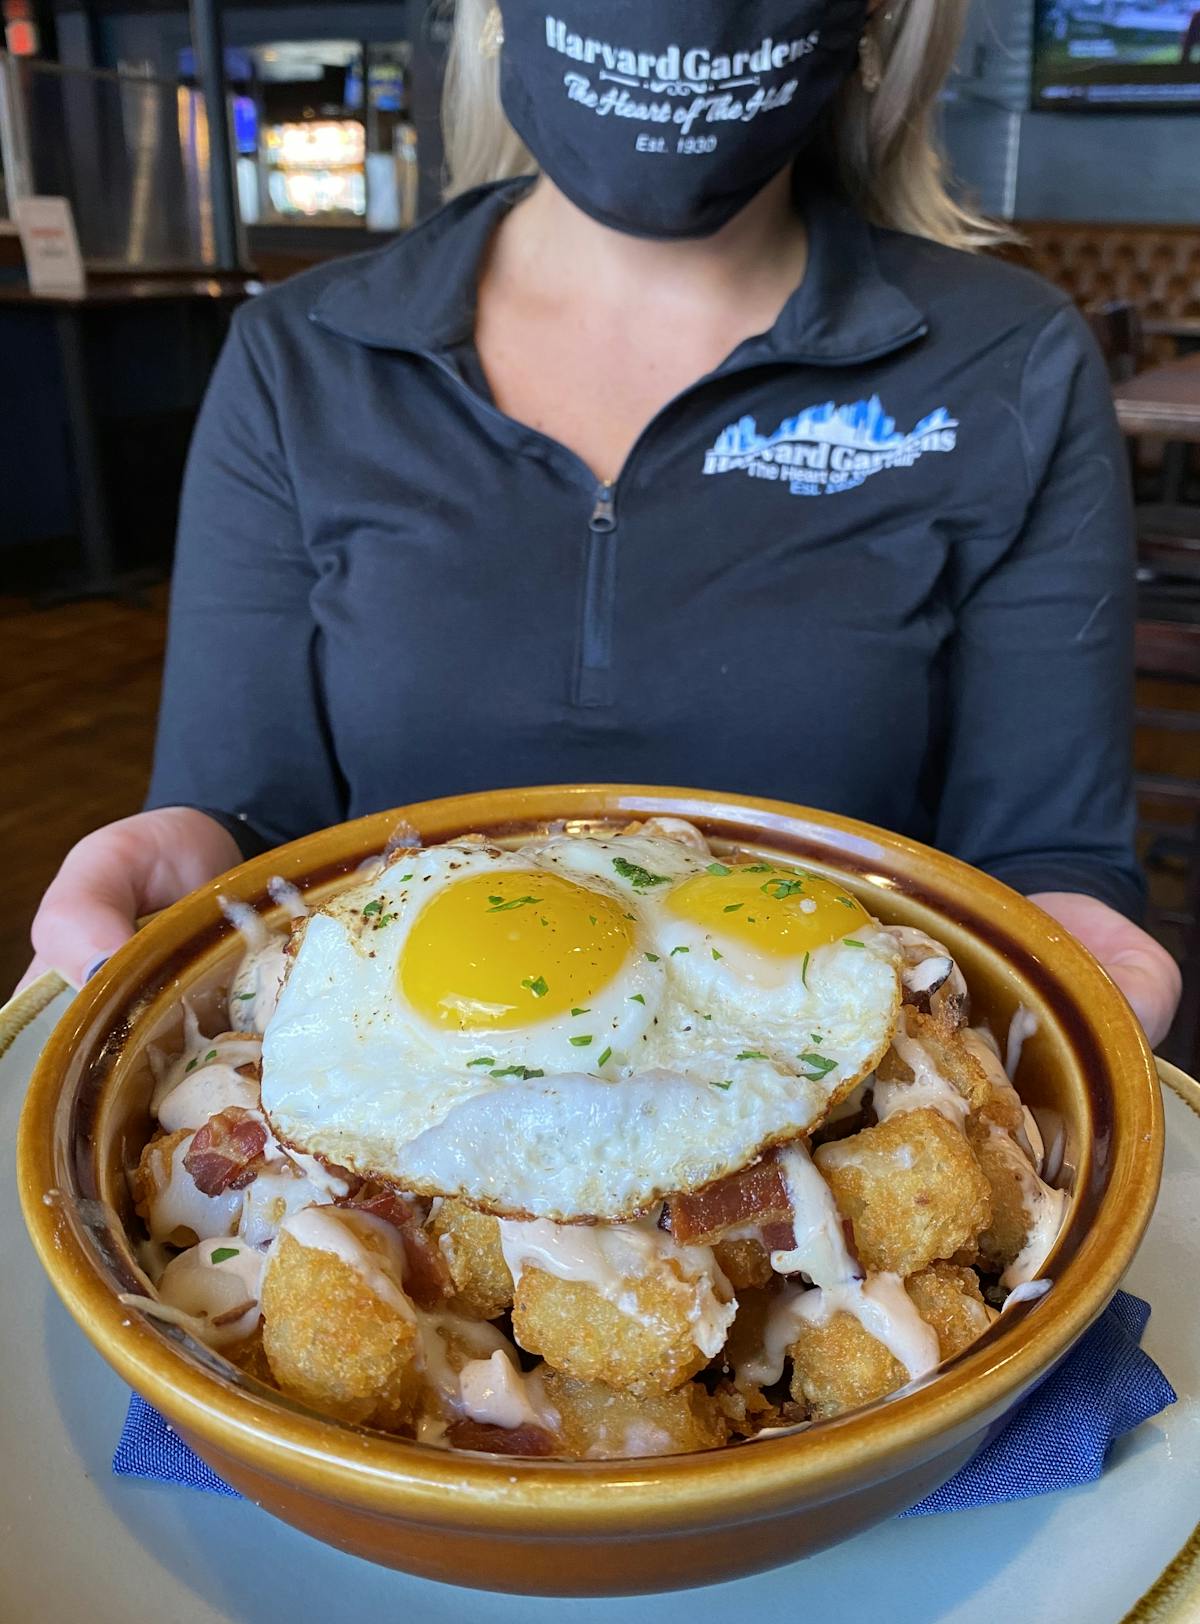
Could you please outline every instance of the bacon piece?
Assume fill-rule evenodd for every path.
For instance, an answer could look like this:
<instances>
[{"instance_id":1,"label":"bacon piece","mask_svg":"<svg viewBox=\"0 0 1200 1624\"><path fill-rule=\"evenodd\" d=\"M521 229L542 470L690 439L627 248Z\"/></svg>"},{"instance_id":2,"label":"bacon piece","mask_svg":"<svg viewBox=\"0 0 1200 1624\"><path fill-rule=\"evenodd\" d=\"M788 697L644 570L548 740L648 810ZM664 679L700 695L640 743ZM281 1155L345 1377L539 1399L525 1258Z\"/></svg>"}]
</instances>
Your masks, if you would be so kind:
<instances>
[{"instance_id":1,"label":"bacon piece","mask_svg":"<svg viewBox=\"0 0 1200 1624\"><path fill-rule=\"evenodd\" d=\"M559 1447L553 1435L531 1424L508 1429L463 1418L451 1424L445 1437L453 1448L513 1456L544 1457L554 1455Z\"/></svg>"},{"instance_id":2,"label":"bacon piece","mask_svg":"<svg viewBox=\"0 0 1200 1624\"><path fill-rule=\"evenodd\" d=\"M252 1060L244 1063L235 1068L237 1074L248 1080L261 1084L262 1074L261 1060Z\"/></svg>"},{"instance_id":3,"label":"bacon piece","mask_svg":"<svg viewBox=\"0 0 1200 1624\"><path fill-rule=\"evenodd\" d=\"M230 1107L213 1117L196 1131L189 1149L184 1158L184 1166L201 1192L212 1198L226 1191L243 1189L252 1182L265 1164L263 1156L268 1137L266 1123L258 1114L238 1107Z\"/></svg>"},{"instance_id":4,"label":"bacon piece","mask_svg":"<svg viewBox=\"0 0 1200 1624\"><path fill-rule=\"evenodd\" d=\"M342 1203L377 1216L399 1228L420 1218L412 1200L385 1184L369 1179ZM353 1183L353 1176L348 1174L348 1181Z\"/></svg>"},{"instance_id":5,"label":"bacon piece","mask_svg":"<svg viewBox=\"0 0 1200 1624\"><path fill-rule=\"evenodd\" d=\"M790 1230L792 1215L785 1178L777 1164L768 1158L693 1193L673 1196L667 1201L665 1216L672 1235L682 1245L709 1245L725 1236L728 1231L742 1226L786 1224Z\"/></svg>"},{"instance_id":6,"label":"bacon piece","mask_svg":"<svg viewBox=\"0 0 1200 1624\"><path fill-rule=\"evenodd\" d=\"M761 1226L762 1243L767 1252L784 1251L791 1251L796 1245L794 1227L791 1221L766 1223Z\"/></svg>"},{"instance_id":7,"label":"bacon piece","mask_svg":"<svg viewBox=\"0 0 1200 1624\"><path fill-rule=\"evenodd\" d=\"M423 1214L413 1201L386 1185L375 1181L368 1181L337 1204L367 1212L391 1224L398 1232L405 1254L404 1289L419 1308L432 1309L439 1307L453 1294L454 1284L448 1263L435 1241L422 1226Z\"/></svg>"}]
</instances>

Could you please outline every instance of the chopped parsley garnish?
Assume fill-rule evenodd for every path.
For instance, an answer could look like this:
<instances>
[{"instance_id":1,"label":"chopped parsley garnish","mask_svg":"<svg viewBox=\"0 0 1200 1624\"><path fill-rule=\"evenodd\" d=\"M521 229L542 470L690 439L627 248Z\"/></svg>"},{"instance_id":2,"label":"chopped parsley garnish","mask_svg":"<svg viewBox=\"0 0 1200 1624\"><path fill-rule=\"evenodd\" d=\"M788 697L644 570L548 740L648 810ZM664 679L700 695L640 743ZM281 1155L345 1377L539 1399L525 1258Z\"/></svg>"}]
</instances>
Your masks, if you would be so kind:
<instances>
[{"instance_id":1,"label":"chopped parsley garnish","mask_svg":"<svg viewBox=\"0 0 1200 1624\"><path fill-rule=\"evenodd\" d=\"M210 1264L219 1264L239 1255L239 1248L227 1247L219 1247L210 1254Z\"/></svg>"},{"instance_id":2,"label":"chopped parsley garnish","mask_svg":"<svg viewBox=\"0 0 1200 1624\"><path fill-rule=\"evenodd\" d=\"M545 996L549 989L544 977L540 976L534 978L524 978L521 983L522 987L530 991L535 998L541 998Z\"/></svg>"},{"instance_id":3,"label":"chopped parsley garnish","mask_svg":"<svg viewBox=\"0 0 1200 1624\"><path fill-rule=\"evenodd\" d=\"M749 866L746 871L750 873L769 873L773 871L773 865L766 863L757 863Z\"/></svg>"},{"instance_id":4,"label":"chopped parsley garnish","mask_svg":"<svg viewBox=\"0 0 1200 1624\"><path fill-rule=\"evenodd\" d=\"M642 994L638 993L639 994L631 995L628 1001L633 1001L645 1006L645 999Z\"/></svg>"},{"instance_id":5,"label":"chopped parsley garnish","mask_svg":"<svg viewBox=\"0 0 1200 1624\"><path fill-rule=\"evenodd\" d=\"M807 952L803 956L802 971L802 982L806 989L808 988L807 976L811 954Z\"/></svg>"},{"instance_id":6,"label":"chopped parsley garnish","mask_svg":"<svg viewBox=\"0 0 1200 1624\"><path fill-rule=\"evenodd\" d=\"M410 872L405 874L398 876L397 883L403 883L412 879L414 874Z\"/></svg>"},{"instance_id":7,"label":"chopped parsley garnish","mask_svg":"<svg viewBox=\"0 0 1200 1624\"><path fill-rule=\"evenodd\" d=\"M374 929L379 930L394 921L399 916L395 913L379 914L374 924Z\"/></svg>"},{"instance_id":8,"label":"chopped parsley garnish","mask_svg":"<svg viewBox=\"0 0 1200 1624\"><path fill-rule=\"evenodd\" d=\"M468 1062L468 1067L491 1067L495 1065L495 1057L490 1057L484 1056Z\"/></svg>"},{"instance_id":9,"label":"chopped parsley garnish","mask_svg":"<svg viewBox=\"0 0 1200 1624\"><path fill-rule=\"evenodd\" d=\"M807 1052L799 1056L800 1063L807 1068L806 1076L811 1080L820 1080L839 1065L837 1061L814 1052Z\"/></svg>"},{"instance_id":10,"label":"chopped parsley garnish","mask_svg":"<svg viewBox=\"0 0 1200 1624\"><path fill-rule=\"evenodd\" d=\"M834 899L840 904L854 910L857 906L853 899L843 896L838 896Z\"/></svg>"},{"instance_id":11,"label":"chopped parsley garnish","mask_svg":"<svg viewBox=\"0 0 1200 1624\"><path fill-rule=\"evenodd\" d=\"M810 1041L814 1044L819 1046L824 1041L820 1034L814 1033L809 1033Z\"/></svg>"},{"instance_id":12,"label":"chopped parsley garnish","mask_svg":"<svg viewBox=\"0 0 1200 1624\"><path fill-rule=\"evenodd\" d=\"M255 998L256 993L252 991L235 995L235 1001L249 1001Z\"/></svg>"},{"instance_id":13,"label":"chopped parsley garnish","mask_svg":"<svg viewBox=\"0 0 1200 1624\"><path fill-rule=\"evenodd\" d=\"M570 1012L572 1017L577 1017L585 1013L590 1013L590 1007L586 1006L581 1006L579 1007L573 1007Z\"/></svg>"},{"instance_id":14,"label":"chopped parsley garnish","mask_svg":"<svg viewBox=\"0 0 1200 1624\"><path fill-rule=\"evenodd\" d=\"M532 1070L519 1065L506 1068L493 1070L488 1074L495 1078L502 1078L511 1076L526 1080L544 1077L544 1071L539 1069Z\"/></svg>"},{"instance_id":15,"label":"chopped parsley garnish","mask_svg":"<svg viewBox=\"0 0 1200 1624\"><path fill-rule=\"evenodd\" d=\"M204 1057L204 1063L206 1064L216 1059L218 1054L217 1048L212 1048Z\"/></svg>"},{"instance_id":16,"label":"chopped parsley garnish","mask_svg":"<svg viewBox=\"0 0 1200 1624\"><path fill-rule=\"evenodd\" d=\"M507 900L499 896L489 896L488 901L490 905L488 912L510 911L524 906L537 904L543 899L528 895Z\"/></svg>"},{"instance_id":17,"label":"chopped parsley garnish","mask_svg":"<svg viewBox=\"0 0 1200 1624\"><path fill-rule=\"evenodd\" d=\"M723 1081L710 1080L710 1086L714 1087L723 1091L728 1091L732 1086L732 1079L727 1079Z\"/></svg>"},{"instance_id":18,"label":"chopped parsley garnish","mask_svg":"<svg viewBox=\"0 0 1200 1624\"><path fill-rule=\"evenodd\" d=\"M611 1047L606 1047L603 1052L599 1055L597 1062L598 1067L602 1067L612 1058L612 1051Z\"/></svg>"},{"instance_id":19,"label":"chopped parsley garnish","mask_svg":"<svg viewBox=\"0 0 1200 1624\"><path fill-rule=\"evenodd\" d=\"M713 961L718 961L722 959L724 955L714 947L711 951Z\"/></svg>"},{"instance_id":20,"label":"chopped parsley garnish","mask_svg":"<svg viewBox=\"0 0 1200 1624\"><path fill-rule=\"evenodd\" d=\"M592 926L596 926L597 922L596 916L589 914L588 916L589 922Z\"/></svg>"},{"instance_id":21,"label":"chopped parsley garnish","mask_svg":"<svg viewBox=\"0 0 1200 1624\"><path fill-rule=\"evenodd\" d=\"M784 900L803 890L804 886L804 879L790 879L779 877L775 877L764 882L760 889L765 894L777 900Z\"/></svg>"},{"instance_id":22,"label":"chopped parsley garnish","mask_svg":"<svg viewBox=\"0 0 1200 1624\"><path fill-rule=\"evenodd\" d=\"M745 905L741 903L733 903L725 906L724 905L723 912L730 913L738 911Z\"/></svg>"},{"instance_id":23,"label":"chopped parsley garnish","mask_svg":"<svg viewBox=\"0 0 1200 1624\"><path fill-rule=\"evenodd\" d=\"M379 914L382 910L383 904L380 899L374 899L362 908L362 914L364 918Z\"/></svg>"},{"instance_id":24,"label":"chopped parsley garnish","mask_svg":"<svg viewBox=\"0 0 1200 1624\"><path fill-rule=\"evenodd\" d=\"M690 952L689 946L682 945L672 948L670 957L679 954L686 954Z\"/></svg>"},{"instance_id":25,"label":"chopped parsley garnish","mask_svg":"<svg viewBox=\"0 0 1200 1624\"><path fill-rule=\"evenodd\" d=\"M866 945L860 940L852 938L844 938L844 944L856 948L862 948Z\"/></svg>"},{"instance_id":26,"label":"chopped parsley garnish","mask_svg":"<svg viewBox=\"0 0 1200 1624\"><path fill-rule=\"evenodd\" d=\"M669 877L652 873L640 865L633 863L622 857L613 858L613 867L618 875L629 880L636 890L642 890L668 882Z\"/></svg>"},{"instance_id":27,"label":"chopped parsley garnish","mask_svg":"<svg viewBox=\"0 0 1200 1624\"><path fill-rule=\"evenodd\" d=\"M766 1061L768 1058L765 1054L759 1051L743 1051L736 1056L739 1061L752 1060L759 1060Z\"/></svg>"},{"instance_id":28,"label":"chopped parsley garnish","mask_svg":"<svg viewBox=\"0 0 1200 1624\"><path fill-rule=\"evenodd\" d=\"M571 1045L579 1048L590 1046L593 1040L591 1035L572 1036L569 1041Z\"/></svg>"},{"instance_id":29,"label":"chopped parsley garnish","mask_svg":"<svg viewBox=\"0 0 1200 1624\"><path fill-rule=\"evenodd\" d=\"M654 963L659 962L659 955L651 952L647 952L643 955L647 961Z\"/></svg>"},{"instance_id":30,"label":"chopped parsley garnish","mask_svg":"<svg viewBox=\"0 0 1200 1624\"><path fill-rule=\"evenodd\" d=\"M715 876L728 876L732 871L729 867L719 862L714 862L706 866L706 872Z\"/></svg>"}]
</instances>

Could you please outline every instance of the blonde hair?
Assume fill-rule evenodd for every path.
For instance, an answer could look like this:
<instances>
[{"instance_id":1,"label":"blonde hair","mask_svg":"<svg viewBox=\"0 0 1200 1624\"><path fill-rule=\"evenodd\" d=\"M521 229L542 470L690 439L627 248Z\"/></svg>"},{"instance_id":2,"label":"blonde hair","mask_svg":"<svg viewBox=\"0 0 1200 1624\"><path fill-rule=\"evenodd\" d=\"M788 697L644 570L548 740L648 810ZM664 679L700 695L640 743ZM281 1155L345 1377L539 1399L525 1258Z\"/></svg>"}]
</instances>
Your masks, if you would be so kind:
<instances>
[{"instance_id":1,"label":"blonde hair","mask_svg":"<svg viewBox=\"0 0 1200 1624\"><path fill-rule=\"evenodd\" d=\"M870 24L883 61L883 77L876 93L868 93L857 73L846 83L832 110L829 140L832 160L851 198L873 223L960 248L981 248L1009 239L1005 229L966 208L948 193L945 161L933 131L937 98L953 64L970 0L893 0ZM535 172L537 164L502 112L499 90L499 61L482 53L479 42L493 0L457 0L443 101L443 122L450 197L483 183Z\"/></svg>"}]
</instances>

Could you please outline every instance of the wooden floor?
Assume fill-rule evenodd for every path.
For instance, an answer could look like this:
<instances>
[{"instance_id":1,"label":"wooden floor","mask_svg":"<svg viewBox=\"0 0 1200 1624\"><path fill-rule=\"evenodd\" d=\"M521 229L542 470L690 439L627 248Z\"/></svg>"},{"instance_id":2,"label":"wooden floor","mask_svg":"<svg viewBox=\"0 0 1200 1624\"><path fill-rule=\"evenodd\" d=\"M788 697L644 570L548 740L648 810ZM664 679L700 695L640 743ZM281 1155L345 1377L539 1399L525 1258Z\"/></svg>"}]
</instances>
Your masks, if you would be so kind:
<instances>
[{"instance_id":1,"label":"wooden floor","mask_svg":"<svg viewBox=\"0 0 1200 1624\"><path fill-rule=\"evenodd\" d=\"M28 930L38 899L69 846L95 827L139 810L148 783L165 639L166 588L154 588L142 606L96 601L37 611L24 600L0 599L0 735L4 750L4 792L0 799L0 848L6 855L6 902L0 917L0 1003L24 970L30 957Z\"/></svg>"}]
</instances>

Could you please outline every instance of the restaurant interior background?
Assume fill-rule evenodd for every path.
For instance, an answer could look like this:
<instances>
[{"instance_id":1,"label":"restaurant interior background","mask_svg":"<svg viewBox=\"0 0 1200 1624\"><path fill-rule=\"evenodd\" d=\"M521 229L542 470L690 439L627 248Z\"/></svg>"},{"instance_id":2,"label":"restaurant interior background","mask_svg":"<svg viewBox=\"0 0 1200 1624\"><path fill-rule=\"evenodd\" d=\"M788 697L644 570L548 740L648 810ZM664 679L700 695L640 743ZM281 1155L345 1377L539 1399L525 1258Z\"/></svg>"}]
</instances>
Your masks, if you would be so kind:
<instances>
[{"instance_id":1,"label":"restaurant interior background","mask_svg":"<svg viewBox=\"0 0 1200 1624\"><path fill-rule=\"evenodd\" d=\"M443 166L437 118L448 22L425 1L224 4L200 0L2 0L7 50L0 54L0 611L3 618L5 778L0 830L14 889L0 924L0 984L9 987L24 967L35 901L67 846L94 826L137 809L148 778L175 507L190 427L232 310L263 287L322 259L380 243L436 205ZM1152 883L1151 927L1185 966L1184 1006L1165 1053L1196 1071L1200 1048L1200 0L975 0L955 82L943 108L945 138L958 184L992 214L1015 221L1022 242L1010 251L1066 287L1087 313L1106 353L1137 484L1140 585L1138 761L1143 851ZM70 199L89 280L82 299L39 298L28 292L13 203L37 193ZM228 133L205 116L226 97Z\"/></svg>"}]
</instances>

